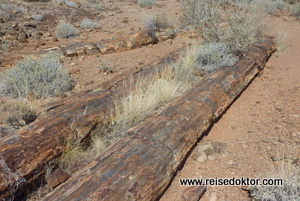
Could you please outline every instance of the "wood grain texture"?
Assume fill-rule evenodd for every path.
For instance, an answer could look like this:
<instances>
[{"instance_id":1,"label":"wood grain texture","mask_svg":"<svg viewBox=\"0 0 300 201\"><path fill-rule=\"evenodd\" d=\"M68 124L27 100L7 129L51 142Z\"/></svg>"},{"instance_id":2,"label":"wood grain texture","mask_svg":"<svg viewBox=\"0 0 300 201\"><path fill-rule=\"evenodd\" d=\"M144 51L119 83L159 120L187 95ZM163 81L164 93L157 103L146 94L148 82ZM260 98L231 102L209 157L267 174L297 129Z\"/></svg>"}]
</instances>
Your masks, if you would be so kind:
<instances>
[{"instance_id":1,"label":"wood grain texture","mask_svg":"<svg viewBox=\"0 0 300 201\"><path fill-rule=\"evenodd\" d=\"M178 168L197 141L197 140L216 118L218 118L235 99L248 85L260 71L264 66L269 57L275 50L275 45L273 41L268 38L253 45L241 60L237 64L232 67L225 67L201 80L191 89L184 94L162 108L153 115L134 127L128 130L128 136L120 140L109 149L99 156L82 170L68 180L43 199L44 201L57 200L61 201L66 200L149 200L158 200L172 179Z\"/></svg>"},{"instance_id":2,"label":"wood grain texture","mask_svg":"<svg viewBox=\"0 0 300 201\"><path fill-rule=\"evenodd\" d=\"M56 165L66 147L67 141L71 142L80 141L86 137L93 128L100 127L107 112L113 105L113 99L123 91L124 87L124 83L133 83L137 79L159 70L165 68L167 64L176 60L180 57L180 52L184 51L180 49L171 53L166 57L157 62L151 64L139 69L134 69L123 73L113 79L98 86L101 90L93 91L91 90L82 92L41 107L39 110L40 116L32 123L22 128L12 135L2 138L0 142L0 154L11 172L4 171L0 163L0 199L7 199L17 182L11 175L16 173L20 179L24 177L27 181L21 184L15 192L15 196L26 192L22 190L34 186L38 186L42 179L47 164Z\"/></svg>"}]
</instances>

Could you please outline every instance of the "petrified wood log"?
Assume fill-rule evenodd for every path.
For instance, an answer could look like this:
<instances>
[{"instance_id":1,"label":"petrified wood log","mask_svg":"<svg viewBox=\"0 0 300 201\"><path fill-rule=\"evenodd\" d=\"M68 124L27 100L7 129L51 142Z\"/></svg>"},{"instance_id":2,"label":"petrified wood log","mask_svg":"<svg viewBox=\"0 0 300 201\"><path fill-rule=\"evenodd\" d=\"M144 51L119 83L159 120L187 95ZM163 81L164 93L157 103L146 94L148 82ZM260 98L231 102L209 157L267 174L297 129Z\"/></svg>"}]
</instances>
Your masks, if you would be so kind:
<instances>
[{"instance_id":1,"label":"petrified wood log","mask_svg":"<svg viewBox=\"0 0 300 201\"><path fill-rule=\"evenodd\" d=\"M271 40L267 39L252 46L249 52L237 64L232 67L226 67L208 76L201 81L193 88L180 97L171 102L155 114L127 132L128 136L120 140L79 172L44 198L44 201L57 200L140 200L158 200L171 181L178 168L197 141L197 140L216 118L218 118L224 111L247 86L255 76L264 66L271 53L275 50L274 44Z\"/></svg>"},{"instance_id":2,"label":"petrified wood log","mask_svg":"<svg viewBox=\"0 0 300 201\"><path fill-rule=\"evenodd\" d=\"M62 46L61 48L65 56L71 57L75 56L79 56L89 54L97 53L106 54L125 51L131 50L137 48L160 41L166 40L170 38L174 38L176 36L173 34L168 34L164 31L154 32L156 33L151 33L147 30L143 30L141 31L137 31L122 35L111 39L103 40L99 42L95 43L81 43L73 44L66 46Z\"/></svg>"},{"instance_id":3,"label":"petrified wood log","mask_svg":"<svg viewBox=\"0 0 300 201\"><path fill-rule=\"evenodd\" d=\"M113 79L98 86L102 90L94 91L84 91L80 93L60 100L52 103L41 108L41 113L45 113L31 124L20 129L16 134L2 138L0 142L0 200L9 197L11 193L19 194L23 194L22 189L32 185L39 186L35 182L41 182L47 164L55 165L59 160L62 153L65 150L67 141L72 142L79 141L88 135L91 129L97 126L100 126L109 108L113 106L113 99L123 90L124 82L128 83L132 80L146 75L155 71L154 69L161 69L165 67L167 63L177 60L182 49L169 54L166 58L154 63L139 69L135 69L129 72L125 72ZM3 165L7 166L9 170L6 170ZM6 163L1 164L1 160Z\"/></svg>"}]
</instances>

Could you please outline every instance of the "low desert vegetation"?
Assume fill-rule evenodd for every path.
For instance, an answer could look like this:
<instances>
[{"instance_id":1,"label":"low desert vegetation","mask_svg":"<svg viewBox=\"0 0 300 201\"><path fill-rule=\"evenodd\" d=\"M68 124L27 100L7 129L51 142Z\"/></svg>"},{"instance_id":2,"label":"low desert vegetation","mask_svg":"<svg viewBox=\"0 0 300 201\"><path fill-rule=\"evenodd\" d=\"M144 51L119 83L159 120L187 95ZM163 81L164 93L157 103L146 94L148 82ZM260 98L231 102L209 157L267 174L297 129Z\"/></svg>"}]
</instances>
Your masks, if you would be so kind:
<instances>
[{"instance_id":1,"label":"low desert vegetation","mask_svg":"<svg viewBox=\"0 0 300 201\"><path fill-rule=\"evenodd\" d=\"M292 8L292 12L291 10L292 15L299 19L300 17L300 3L297 3L299 4L295 4Z\"/></svg>"},{"instance_id":2,"label":"low desert vegetation","mask_svg":"<svg viewBox=\"0 0 300 201\"><path fill-rule=\"evenodd\" d=\"M213 71L213 68L217 69L217 65L226 66L233 65L238 59L226 51L230 50L225 45L213 44L207 49L207 45L202 46L198 44L187 48L186 52L182 59L176 63L159 72L154 72L146 77L141 77L136 80L132 80L132 83L128 83L124 84L124 93L119 97L115 97L114 106L105 119L105 126L93 132L87 147L86 143L81 145L77 143L69 148L62 159L61 166L70 172L76 167L75 163L85 163L111 145L116 141L126 136L126 131L131 127L136 125L163 105L180 95L192 86L193 84L201 79L198 73L198 68L203 69L209 69L207 73ZM209 68L204 66L210 65ZM222 57L225 57L225 62Z\"/></svg>"},{"instance_id":3,"label":"low desert vegetation","mask_svg":"<svg viewBox=\"0 0 300 201\"><path fill-rule=\"evenodd\" d=\"M8 187L10 192L10 195L9 200L15 200L14 197L16 191L25 181L26 183L26 179L20 176L20 173L17 171L13 171L7 164L5 160L4 160L2 155L0 153L0 161L1 177L6 181L13 180L14 182L14 184L13 185Z\"/></svg>"},{"instance_id":4,"label":"low desert vegetation","mask_svg":"<svg viewBox=\"0 0 300 201\"><path fill-rule=\"evenodd\" d=\"M203 35L205 39L204 44L200 45L199 43L193 45L188 48L184 57L178 62L159 72L155 72L150 76L140 78L132 83L128 83L124 85L124 91L125 93L115 99L113 107L105 120L105 126L93 132L88 147L86 144L82 145L76 143L66 152L61 165L65 168L70 165L74 167L74 161L86 161L87 158L91 158L109 146L117 140L126 136L126 130L140 122L162 105L178 96L191 87L195 82L199 81L204 74L210 73L221 67L234 65L237 62L238 58L233 52L244 49L257 39L256 22L253 17L249 18L246 10L237 11L241 9L232 10L227 16L228 21L225 28L219 28L222 21L221 14L225 12L216 0L213 4L207 0L196 1L192 0L183 3L186 9L185 17L187 23L191 25L196 29L210 22L215 24L203 28ZM164 17L148 17L146 20L146 26L151 30L165 29L171 26ZM249 25L253 26L250 31L245 33L244 28L249 29ZM247 41L243 41L245 37L249 37ZM217 11L217 14L211 15Z\"/></svg>"},{"instance_id":5,"label":"low desert vegetation","mask_svg":"<svg viewBox=\"0 0 300 201\"><path fill-rule=\"evenodd\" d=\"M50 0L25 0L23 1L32 2L48 2Z\"/></svg>"},{"instance_id":6,"label":"low desert vegetation","mask_svg":"<svg viewBox=\"0 0 300 201\"><path fill-rule=\"evenodd\" d=\"M99 68L100 72L103 72L105 74L110 74L116 72L116 66L114 66L110 64L107 62L105 62L99 58L96 59L99 61L99 65L98 63L97 68Z\"/></svg>"},{"instance_id":7,"label":"low desert vegetation","mask_svg":"<svg viewBox=\"0 0 300 201\"><path fill-rule=\"evenodd\" d=\"M80 23L80 27L83 29L94 29L99 27L99 26L98 22L96 22L90 19L86 18L84 18Z\"/></svg>"},{"instance_id":8,"label":"low desert vegetation","mask_svg":"<svg viewBox=\"0 0 300 201\"><path fill-rule=\"evenodd\" d=\"M78 6L79 5L75 2L66 0L52 0L53 2L54 3L60 5L64 5L71 8L77 8Z\"/></svg>"},{"instance_id":9,"label":"low desert vegetation","mask_svg":"<svg viewBox=\"0 0 300 201\"><path fill-rule=\"evenodd\" d=\"M184 19L185 25L194 28L204 40L190 46L181 60L165 69L155 72L150 75L136 79L129 83L124 84L123 94L115 98L114 104L104 121L104 126L92 132L88 139L88 143L77 143L70 145L63 157L61 166L71 172L70 165L74 168L76 163L85 163L111 145L117 140L127 136L126 130L136 125L163 105L181 94L202 78L205 74L210 73L220 68L234 65L238 60L241 52L260 38L262 25L260 18L266 13L247 1L230 1L230 5L224 6L224 1L218 0L182 0L184 15ZM163 18L147 16L145 20L145 25L148 30L155 30L169 28L171 25Z\"/></svg>"},{"instance_id":10,"label":"low desert vegetation","mask_svg":"<svg viewBox=\"0 0 300 201\"><path fill-rule=\"evenodd\" d=\"M0 84L3 94L9 97L18 98L27 98L28 94L32 93L38 98L42 98L50 96L57 96L72 88L74 83L68 72L63 69L60 60L57 55L49 54L40 59L35 60L29 58L23 61L18 62L15 66L6 71L3 72L1 76L1 80Z\"/></svg>"},{"instance_id":11,"label":"low desert vegetation","mask_svg":"<svg viewBox=\"0 0 300 201\"><path fill-rule=\"evenodd\" d=\"M64 4L69 7L73 8L77 8L78 6L79 5L75 2L71 1L64 1Z\"/></svg>"},{"instance_id":12,"label":"low desert vegetation","mask_svg":"<svg viewBox=\"0 0 300 201\"><path fill-rule=\"evenodd\" d=\"M11 45L6 39L2 39L0 42L0 51L9 51L11 47Z\"/></svg>"},{"instance_id":13,"label":"low desert vegetation","mask_svg":"<svg viewBox=\"0 0 300 201\"><path fill-rule=\"evenodd\" d=\"M36 21L41 21L43 17L43 15L41 14L37 14L33 15L30 17Z\"/></svg>"},{"instance_id":14,"label":"low desert vegetation","mask_svg":"<svg viewBox=\"0 0 300 201\"><path fill-rule=\"evenodd\" d=\"M138 6L143 7L147 7L155 5L156 0L138 0L137 3Z\"/></svg>"},{"instance_id":15,"label":"low desert vegetation","mask_svg":"<svg viewBox=\"0 0 300 201\"><path fill-rule=\"evenodd\" d=\"M170 36L174 34L174 28L172 24L170 19L164 14L160 14L162 15L146 15L144 18L144 26L147 31L151 34L155 34L155 32L160 31L165 31L168 36Z\"/></svg>"},{"instance_id":16,"label":"low desert vegetation","mask_svg":"<svg viewBox=\"0 0 300 201\"><path fill-rule=\"evenodd\" d=\"M173 26L170 20L165 14L160 14L162 15L158 15L152 16L154 15L149 15L145 16L144 21L144 25L146 29L152 31L161 30L172 29L173 27Z\"/></svg>"},{"instance_id":17,"label":"low desert vegetation","mask_svg":"<svg viewBox=\"0 0 300 201\"><path fill-rule=\"evenodd\" d=\"M69 23L65 22L61 22L56 26L55 31L55 33L56 37L61 38L69 38L69 37L78 35L79 32L78 31L75 27L75 26Z\"/></svg>"},{"instance_id":18,"label":"low desert vegetation","mask_svg":"<svg viewBox=\"0 0 300 201\"><path fill-rule=\"evenodd\" d=\"M281 155L282 160L277 162L279 164L271 165L272 169L269 174L267 174L265 178L278 178L283 180L283 185L266 186L260 185L262 186L252 186L250 189L250 196L256 200L279 201L279 200L286 201L284 200L291 201L298 201L300 196L300 168L297 164L297 161L299 161L299 150L295 147L287 146L289 147L287 153L278 153L279 157Z\"/></svg>"},{"instance_id":19,"label":"low desert vegetation","mask_svg":"<svg viewBox=\"0 0 300 201\"><path fill-rule=\"evenodd\" d=\"M197 68L203 71L208 72L212 72L219 68L227 66L232 66L239 60L236 56L231 53L229 47L225 45L227 44L222 43L218 43L212 42L213 43L208 43L198 48L195 53L196 65Z\"/></svg>"},{"instance_id":20,"label":"low desert vegetation","mask_svg":"<svg viewBox=\"0 0 300 201\"><path fill-rule=\"evenodd\" d=\"M97 10L103 9L105 6L106 5L102 2L100 1L102 0L90 0L82 5L85 7L90 8Z\"/></svg>"},{"instance_id":21,"label":"low desert vegetation","mask_svg":"<svg viewBox=\"0 0 300 201\"><path fill-rule=\"evenodd\" d=\"M14 8L15 7L11 4L3 2L4 3L0 3L0 10L7 11L13 10Z\"/></svg>"},{"instance_id":22,"label":"low desert vegetation","mask_svg":"<svg viewBox=\"0 0 300 201\"><path fill-rule=\"evenodd\" d=\"M6 114L6 120L8 124L14 128L18 129L34 121L37 117L35 110L32 106L25 101L18 100L5 104L4 111Z\"/></svg>"},{"instance_id":23,"label":"low desert vegetation","mask_svg":"<svg viewBox=\"0 0 300 201\"><path fill-rule=\"evenodd\" d=\"M237 54L238 52L246 49L249 45L254 43L260 36L262 27L262 12L253 5L243 1L235 3L228 7L224 7L222 1L216 0L188 0L182 1L183 6L184 18L185 24L191 26L208 42L212 42L223 43L227 45L233 53Z\"/></svg>"},{"instance_id":24,"label":"low desert vegetation","mask_svg":"<svg viewBox=\"0 0 300 201\"><path fill-rule=\"evenodd\" d=\"M289 8L289 4L281 0L254 0L254 5L255 3L257 7L261 9L268 14L273 15L277 13L279 11L284 10Z\"/></svg>"},{"instance_id":25,"label":"low desert vegetation","mask_svg":"<svg viewBox=\"0 0 300 201\"><path fill-rule=\"evenodd\" d=\"M115 102L115 108L109 119L111 119L109 123L112 127L115 133L121 131L125 131L132 126L144 119L148 114L153 112L156 108L162 105L180 94L181 89L177 82L174 76L171 75L172 70L168 69L161 73L154 75L149 78L141 78L136 82L132 88L128 90L125 84L126 91L127 90L127 94Z\"/></svg>"},{"instance_id":26,"label":"low desert vegetation","mask_svg":"<svg viewBox=\"0 0 300 201\"><path fill-rule=\"evenodd\" d=\"M287 47L286 43L286 39L287 35L286 32L282 31L284 32L279 32L276 36L275 41L276 39L276 50L279 52L283 52Z\"/></svg>"}]
</instances>

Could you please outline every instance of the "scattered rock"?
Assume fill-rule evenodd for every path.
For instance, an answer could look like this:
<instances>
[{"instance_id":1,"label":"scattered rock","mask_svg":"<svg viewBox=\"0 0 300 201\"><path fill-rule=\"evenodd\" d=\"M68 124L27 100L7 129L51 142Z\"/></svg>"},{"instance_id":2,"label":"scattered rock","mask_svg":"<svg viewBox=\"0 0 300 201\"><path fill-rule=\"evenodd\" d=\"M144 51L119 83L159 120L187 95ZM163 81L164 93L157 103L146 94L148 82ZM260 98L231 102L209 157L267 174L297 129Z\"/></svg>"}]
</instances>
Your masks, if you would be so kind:
<instances>
[{"instance_id":1,"label":"scattered rock","mask_svg":"<svg viewBox=\"0 0 300 201\"><path fill-rule=\"evenodd\" d=\"M276 111L281 112L281 108L274 108Z\"/></svg>"},{"instance_id":2,"label":"scattered rock","mask_svg":"<svg viewBox=\"0 0 300 201\"><path fill-rule=\"evenodd\" d=\"M193 187L189 187L183 192L182 199L185 201L196 201L200 200L204 193L206 192L207 188L206 186L191 186Z\"/></svg>"},{"instance_id":3,"label":"scattered rock","mask_svg":"<svg viewBox=\"0 0 300 201\"><path fill-rule=\"evenodd\" d=\"M212 194L211 192L211 196L210 201L217 201L217 195L214 191Z\"/></svg>"},{"instance_id":4,"label":"scattered rock","mask_svg":"<svg viewBox=\"0 0 300 201\"><path fill-rule=\"evenodd\" d=\"M70 177L70 175L60 168L57 168L55 171L50 174L47 180L47 183L49 187L54 188L56 187L65 181Z\"/></svg>"},{"instance_id":5,"label":"scattered rock","mask_svg":"<svg viewBox=\"0 0 300 201\"><path fill-rule=\"evenodd\" d=\"M230 165L234 165L235 163L235 161L231 160L229 160L228 163Z\"/></svg>"},{"instance_id":6,"label":"scattered rock","mask_svg":"<svg viewBox=\"0 0 300 201\"><path fill-rule=\"evenodd\" d=\"M244 144L242 146L243 149L247 149L248 147L248 145Z\"/></svg>"},{"instance_id":7,"label":"scattered rock","mask_svg":"<svg viewBox=\"0 0 300 201\"><path fill-rule=\"evenodd\" d=\"M98 47L95 45L91 43L75 43L77 44L73 44L66 47L62 47L62 49L64 53L65 56L70 57L77 56L81 56L89 54L98 53L99 51Z\"/></svg>"},{"instance_id":8,"label":"scattered rock","mask_svg":"<svg viewBox=\"0 0 300 201\"><path fill-rule=\"evenodd\" d=\"M126 17L120 22L127 24L129 21L130 20Z\"/></svg>"},{"instance_id":9,"label":"scattered rock","mask_svg":"<svg viewBox=\"0 0 300 201\"><path fill-rule=\"evenodd\" d=\"M83 85L88 86L94 84L96 82L93 80L91 80L87 82Z\"/></svg>"},{"instance_id":10,"label":"scattered rock","mask_svg":"<svg viewBox=\"0 0 300 201\"><path fill-rule=\"evenodd\" d=\"M275 155L277 156L271 156L272 161L275 161L273 162L283 160L284 157L283 156L279 156Z\"/></svg>"},{"instance_id":11,"label":"scattered rock","mask_svg":"<svg viewBox=\"0 0 300 201\"><path fill-rule=\"evenodd\" d=\"M204 162L208 159L210 160L214 160L220 157L221 156L225 155L223 149L226 145L224 143L212 141L207 143L203 145L198 145L196 153L193 158L195 160L199 162Z\"/></svg>"}]
</instances>

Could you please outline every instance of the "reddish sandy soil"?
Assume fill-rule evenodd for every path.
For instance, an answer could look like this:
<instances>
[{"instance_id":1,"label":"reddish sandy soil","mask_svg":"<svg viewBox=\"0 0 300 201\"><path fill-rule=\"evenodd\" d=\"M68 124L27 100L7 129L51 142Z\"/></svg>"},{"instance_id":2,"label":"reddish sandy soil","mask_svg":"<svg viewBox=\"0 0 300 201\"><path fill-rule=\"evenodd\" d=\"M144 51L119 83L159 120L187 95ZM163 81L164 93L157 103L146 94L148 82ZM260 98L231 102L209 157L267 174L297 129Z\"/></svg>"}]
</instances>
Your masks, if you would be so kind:
<instances>
[{"instance_id":1,"label":"reddish sandy soil","mask_svg":"<svg viewBox=\"0 0 300 201\"><path fill-rule=\"evenodd\" d=\"M266 65L264 72L261 76L256 78L251 84L223 115L219 121L215 123L204 139L199 142L182 168L177 174L170 187L161 199L162 201L177 200L183 200L182 196L187 187L180 186L179 181L180 178L217 178L247 177L254 178L265 177L272 172L272 168L276 166L275 162L281 164L282 160L281 154L285 154L285 159L293 159L300 166L299 160L300 136L300 81L299 77L300 69L300 53L299 49L300 45L300 29L299 22L291 18L280 18L276 17L268 20L268 29L274 33L278 31L286 31L287 36L286 40L287 48L284 52L274 54ZM248 193L240 187L230 186L223 187L217 186L208 186L207 191L201 200L206 201L211 201L252 200L248 197ZM220 146L222 152L219 156L211 157L207 160L203 162L199 162L199 158L198 149L209 142L217 142L222 143L224 147Z\"/></svg>"},{"instance_id":2,"label":"reddish sandy soil","mask_svg":"<svg viewBox=\"0 0 300 201\"><path fill-rule=\"evenodd\" d=\"M269 18L265 31L275 34L279 31L286 31L287 36L286 40L287 48L284 52L275 53L268 62L262 75L257 77L211 129L206 136L199 142L182 168L177 174L169 188L161 199L162 201L177 200L183 200L182 196L187 187L179 186L179 178L211 178L248 177L253 178L267 174L275 164L281 161L278 155L288 147L294 147L294 153L300 148L300 81L299 77L300 71L300 37L300 30L299 21L292 17L282 16ZM157 5L150 8L141 8L136 5L133 0L121 1L115 1L103 0L107 8L97 12L87 13L77 16L86 16L99 21L101 27L90 32L81 30L81 34L77 37L55 41L53 36L46 39L30 39L28 43L10 52L3 53L0 58L22 55L34 55L44 49L56 47L60 45L78 42L95 42L133 31L142 29L145 16L167 13L167 17L172 20L172 24L176 29L181 26L180 18L181 12L180 2L176 0L157 1ZM75 88L66 95L93 88L127 70L138 68L156 61L170 53L189 44L192 40L185 34L164 42L125 52L105 55L98 54L71 58L62 58L64 68L69 71L76 82ZM238 187L226 187L208 186L208 190L201 200L208 201L225 200L250 200L247 192ZM201 162L198 150L209 142L219 142L221 153ZM55 12L55 6L49 7L47 3L27 3L28 14ZM116 72L111 74L105 74L98 69L99 59L114 67ZM70 21L78 24L76 13L72 13ZM10 100L1 98L2 106ZM0 119L0 126L5 126L5 119ZM62 19L62 15L57 14L58 18L53 21L57 22ZM53 99L43 100L36 104L47 102ZM0 71L6 70L7 66L1 66ZM46 29L53 30L54 25ZM30 5L37 5L38 9ZM292 154L285 154L297 158Z\"/></svg>"}]
</instances>

